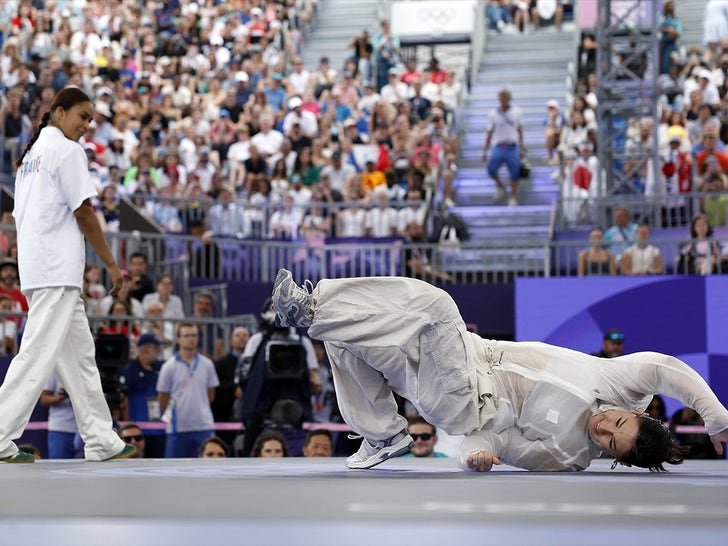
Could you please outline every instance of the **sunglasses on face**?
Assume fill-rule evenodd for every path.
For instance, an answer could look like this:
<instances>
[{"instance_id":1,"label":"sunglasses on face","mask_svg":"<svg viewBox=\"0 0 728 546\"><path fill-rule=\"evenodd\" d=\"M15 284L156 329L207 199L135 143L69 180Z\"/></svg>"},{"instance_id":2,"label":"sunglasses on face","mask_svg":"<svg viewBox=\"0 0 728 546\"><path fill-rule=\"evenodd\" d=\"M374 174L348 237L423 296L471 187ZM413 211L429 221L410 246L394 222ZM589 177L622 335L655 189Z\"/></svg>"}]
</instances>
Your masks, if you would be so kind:
<instances>
[{"instance_id":1,"label":"sunglasses on face","mask_svg":"<svg viewBox=\"0 0 728 546\"><path fill-rule=\"evenodd\" d=\"M144 435L139 434L141 435L130 435L122 436L122 439L126 441L131 441L140 442L144 440Z\"/></svg>"},{"instance_id":2,"label":"sunglasses on face","mask_svg":"<svg viewBox=\"0 0 728 546\"><path fill-rule=\"evenodd\" d=\"M433 435L433 434L429 433L425 433L417 434L411 433L410 435L413 439L415 441L419 440L417 439L421 439L424 441L428 441L432 439Z\"/></svg>"}]
</instances>

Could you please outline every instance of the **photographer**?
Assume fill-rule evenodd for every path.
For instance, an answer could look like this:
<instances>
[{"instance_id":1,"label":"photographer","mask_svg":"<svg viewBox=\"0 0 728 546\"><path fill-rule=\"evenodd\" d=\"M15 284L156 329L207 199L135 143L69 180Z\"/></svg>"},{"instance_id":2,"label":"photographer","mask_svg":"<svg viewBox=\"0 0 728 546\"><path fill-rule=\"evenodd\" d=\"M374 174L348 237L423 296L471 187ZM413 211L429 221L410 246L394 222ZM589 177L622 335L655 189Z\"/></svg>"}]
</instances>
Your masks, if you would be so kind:
<instances>
[{"instance_id":1,"label":"photographer","mask_svg":"<svg viewBox=\"0 0 728 546\"><path fill-rule=\"evenodd\" d=\"M256 438L263 428L274 404L278 401L289 399L301 407L301 421L312 421L311 394L317 395L321 390L321 384L318 377L318 361L311 340L299 334L295 328L275 326L275 315L270 298L265 303L261 314L260 331L251 336L243 352L238 373L238 382L243 391L241 410L243 423L246 427L242 452L242 456L249 457Z\"/></svg>"},{"instance_id":2,"label":"photographer","mask_svg":"<svg viewBox=\"0 0 728 546\"><path fill-rule=\"evenodd\" d=\"M160 359L161 343L154 335L146 333L141 335L137 343L138 357L130 361L121 371L121 382L127 387L124 405L125 410L124 421L139 422L158 421L161 417L156 386L162 362ZM145 436L145 456L153 458L164 458L165 437L164 432L160 430L148 430Z\"/></svg>"}]
</instances>

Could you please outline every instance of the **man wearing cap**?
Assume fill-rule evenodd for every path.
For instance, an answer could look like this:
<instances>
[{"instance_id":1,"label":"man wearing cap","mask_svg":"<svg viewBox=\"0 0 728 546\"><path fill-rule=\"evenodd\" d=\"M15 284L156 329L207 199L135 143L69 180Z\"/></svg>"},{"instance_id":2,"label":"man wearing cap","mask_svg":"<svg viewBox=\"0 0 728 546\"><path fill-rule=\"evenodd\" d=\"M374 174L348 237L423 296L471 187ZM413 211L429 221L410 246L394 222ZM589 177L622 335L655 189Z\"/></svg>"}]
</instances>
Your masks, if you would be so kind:
<instances>
[{"instance_id":1,"label":"man wearing cap","mask_svg":"<svg viewBox=\"0 0 728 546\"><path fill-rule=\"evenodd\" d=\"M298 96L292 96L288 101L289 112L286 115L283 122L283 134L290 137L292 126L296 123L300 125L303 134L310 138L315 137L318 131L318 125L316 117L312 112L302 109L303 100Z\"/></svg>"},{"instance_id":2,"label":"man wearing cap","mask_svg":"<svg viewBox=\"0 0 728 546\"><path fill-rule=\"evenodd\" d=\"M560 110L559 101L552 99L547 101L546 105L547 109L547 113L544 121L546 144L547 154L548 152L549 163L554 164L558 163L558 159L557 150L559 145L561 133L566 123L566 119Z\"/></svg>"},{"instance_id":3,"label":"man wearing cap","mask_svg":"<svg viewBox=\"0 0 728 546\"><path fill-rule=\"evenodd\" d=\"M141 335L137 343L137 350L138 356L130 361L121 371L121 379L127 390L124 406L126 421L143 422L158 421L161 415L156 387L162 363L160 359L161 349L161 342L152 334L146 333ZM165 435L163 430L147 430L145 452L148 457L160 458L164 456Z\"/></svg>"},{"instance_id":4,"label":"man wearing cap","mask_svg":"<svg viewBox=\"0 0 728 546\"><path fill-rule=\"evenodd\" d=\"M244 106L248 101L253 92L249 85L249 76L247 72L241 70L235 73L234 79L236 87L236 104L239 106Z\"/></svg>"},{"instance_id":5,"label":"man wearing cap","mask_svg":"<svg viewBox=\"0 0 728 546\"><path fill-rule=\"evenodd\" d=\"M606 331L603 337L603 342L601 350L591 355L604 358L612 358L624 355L624 333L618 329L611 329Z\"/></svg>"}]
</instances>

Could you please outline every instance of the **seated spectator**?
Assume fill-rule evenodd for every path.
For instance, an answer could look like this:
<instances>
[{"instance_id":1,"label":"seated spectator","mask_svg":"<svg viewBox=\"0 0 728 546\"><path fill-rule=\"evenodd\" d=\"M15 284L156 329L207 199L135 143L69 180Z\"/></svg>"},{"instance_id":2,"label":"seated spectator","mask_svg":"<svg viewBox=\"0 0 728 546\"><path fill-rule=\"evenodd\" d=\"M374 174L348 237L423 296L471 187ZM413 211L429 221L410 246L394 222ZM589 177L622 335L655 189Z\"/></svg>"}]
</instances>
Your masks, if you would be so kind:
<instances>
[{"instance_id":1,"label":"seated spectator","mask_svg":"<svg viewBox=\"0 0 728 546\"><path fill-rule=\"evenodd\" d=\"M325 208L323 197L319 188L314 191L308 210L302 221L302 234L308 240L321 240L328 236L331 232L332 225L331 220L332 216Z\"/></svg>"},{"instance_id":2,"label":"seated spectator","mask_svg":"<svg viewBox=\"0 0 728 546\"><path fill-rule=\"evenodd\" d=\"M132 278L133 289L130 293L133 298L142 301L145 295L154 292L154 284L148 273L148 257L142 252L134 252L129 258L129 272Z\"/></svg>"},{"instance_id":3,"label":"seated spectator","mask_svg":"<svg viewBox=\"0 0 728 546\"><path fill-rule=\"evenodd\" d=\"M145 319L142 323L140 330L141 336L148 334L152 334L161 345L163 358L166 359L173 355L175 336L175 327L174 322L167 320L163 320L165 309L164 305L159 301L148 301L144 307Z\"/></svg>"},{"instance_id":4,"label":"seated spectator","mask_svg":"<svg viewBox=\"0 0 728 546\"><path fill-rule=\"evenodd\" d=\"M683 245L680 250L680 255L678 259L677 270L678 274L707 275L717 272L720 255L720 248L717 242L712 239L713 229L705 215L699 214L693 218L690 229L691 241Z\"/></svg>"},{"instance_id":5,"label":"seated spectator","mask_svg":"<svg viewBox=\"0 0 728 546\"><path fill-rule=\"evenodd\" d=\"M604 234L601 228L596 227L592 229L589 235L589 248L580 252L578 259L578 277L588 276L616 275L617 271L617 261L612 253L604 248Z\"/></svg>"},{"instance_id":6,"label":"seated spectator","mask_svg":"<svg viewBox=\"0 0 728 546\"><path fill-rule=\"evenodd\" d=\"M713 110L711 106L707 104L703 104L698 107L698 118L687 123L687 131L691 146L697 145L701 140L701 138L704 134L706 127L710 126L716 128L719 135L722 122L713 114Z\"/></svg>"},{"instance_id":7,"label":"seated spectator","mask_svg":"<svg viewBox=\"0 0 728 546\"><path fill-rule=\"evenodd\" d=\"M204 441L200 449L200 458L226 458L229 451L227 443L217 436L213 436Z\"/></svg>"},{"instance_id":8,"label":"seated spectator","mask_svg":"<svg viewBox=\"0 0 728 546\"><path fill-rule=\"evenodd\" d=\"M325 429L315 429L309 431L306 435L303 447L303 457L331 457L333 453L333 441L331 432Z\"/></svg>"},{"instance_id":9,"label":"seated spectator","mask_svg":"<svg viewBox=\"0 0 728 546\"><path fill-rule=\"evenodd\" d=\"M362 202L356 194L351 194L347 205L337 213L337 237L353 237L355 238L364 237L366 233L366 227L367 211L362 206Z\"/></svg>"},{"instance_id":10,"label":"seated spectator","mask_svg":"<svg viewBox=\"0 0 728 546\"><path fill-rule=\"evenodd\" d=\"M143 308L146 309L151 302L160 302L164 307L163 317L168 318L173 318L182 319L185 315L181 298L173 293L174 287L174 277L169 273L162 273L158 278L156 285L156 292L146 295L142 301Z\"/></svg>"},{"instance_id":11,"label":"seated spectator","mask_svg":"<svg viewBox=\"0 0 728 546\"><path fill-rule=\"evenodd\" d=\"M40 404L48 408L48 453L50 459L72 459L76 457L76 450L74 442L78 429L73 409L68 394L55 373L53 373L43 388L40 398Z\"/></svg>"},{"instance_id":12,"label":"seated spectator","mask_svg":"<svg viewBox=\"0 0 728 546\"><path fill-rule=\"evenodd\" d=\"M682 446L688 446L690 449L686 456L689 459L717 459L725 457L717 454L709 436L704 433L679 433L675 431L676 427L682 426L704 426L704 422L700 415L693 409L684 407L674 413L670 421L670 427L674 435L677 442Z\"/></svg>"},{"instance_id":13,"label":"seated spectator","mask_svg":"<svg viewBox=\"0 0 728 546\"><path fill-rule=\"evenodd\" d=\"M709 222L712 225L726 225L726 206L728 206L728 176L715 155L707 155L698 173L698 190L708 194L703 197L702 202L702 208L705 212Z\"/></svg>"},{"instance_id":14,"label":"seated spectator","mask_svg":"<svg viewBox=\"0 0 728 546\"><path fill-rule=\"evenodd\" d=\"M103 316L111 315L112 305L115 300L118 300L129 303L131 310L131 315L140 318L144 316L143 308L140 301L132 297L131 293L133 286L133 282L130 273L126 270L122 270L122 286L115 298L110 295L105 296L99 303L99 314Z\"/></svg>"},{"instance_id":15,"label":"seated spectator","mask_svg":"<svg viewBox=\"0 0 728 546\"><path fill-rule=\"evenodd\" d=\"M372 156L366 159L365 170L361 175L364 187L368 190L373 190L378 187L386 184L386 179L383 171L379 170L376 165L376 161Z\"/></svg>"},{"instance_id":16,"label":"seated spectator","mask_svg":"<svg viewBox=\"0 0 728 546\"><path fill-rule=\"evenodd\" d=\"M208 209L206 217L209 230L216 237L241 238L245 237L249 235L249 227L247 224L244 210L233 197L234 195L233 189L228 187L223 187L215 203Z\"/></svg>"},{"instance_id":17,"label":"seated spectator","mask_svg":"<svg viewBox=\"0 0 728 546\"><path fill-rule=\"evenodd\" d=\"M663 397L660 395L654 395L652 398L645 411L650 417L659 421L664 424L668 423L669 419L666 412L666 406Z\"/></svg>"},{"instance_id":18,"label":"seated spectator","mask_svg":"<svg viewBox=\"0 0 728 546\"><path fill-rule=\"evenodd\" d=\"M136 322L127 318L132 316L131 302L127 299L114 299L109 314L110 317L119 317L116 319L111 319L103 324L98 333L105 334L120 334L130 339L130 341L136 341L140 334Z\"/></svg>"},{"instance_id":19,"label":"seated spectator","mask_svg":"<svg viewBox=\"0 0 728 546\"><path fill-rule=\"evenodd\" d=\"M618 262L621 261L622 255L626 248L635 242L638 225L631 221L631 215L630 210L623 206L618 206L614 212L614 225L607 229L603 236L605 246L610 250Z\"/></svg>"},{"instance_id":20,"label":"seated spectator","mask_svg":"<svg viewBox=\"0 0 728 546\"><path fill-rule=\"evenodd\" d=\"M625 250L622 259L622 273L625 275L640 275L661 274L664 272L662 256L660 250L649 242L650 234L650 230L648 224L641 224L636 231L636 242Z\"/></svg>"},{"instance_id":21,"label":"seated spectator","mask_svg":"<svg viewBox=\"0 0 728 546\"><path fill-rule=\"evenodd\" d=\"M509 23L510 17L508 0L487 0L486 7L486 15L489 29L499 32Z\"/></svg>"},{"instance_id":22,"label":"seated spectator","mask_svg":"<svg viewBox=\"0 0 728 546\"><path fill-rule=\"evenodd\" d=\"M563 8L561 0L537 0L531 3L532 7L531 12L531 18L534 27L537 31L543 23L552 23L557 30L561 30L561 23L563 16Z\"/></svg>"},{"instance_id":23,"label":"seated spectator","mask_svg":"<svg viewBox=\"0 0 728 546\"><path fill-rule=\"evenodd\" d=\"M172 199L174 190L170 185L160 189L157 193L157 198L153 205L153 218L156 223L163 228L165 232L172 233L179 233L183 231L183 226L176 203Z\"/></svg>"},{"instance_id":24,"label":"seated spectator","mask_svg":"<svg viewBox=\"0 0 728 546\"><path fill-rule=\"evenodd\" d=\"M381 190L374 193L375 206L367 212L366 227L368 237L379 238L392 237L397 234L397 212L394 208L390 206L389 192Z\"/></svg>"},{"instance_id":25,"label":"seated spectator","mask_svg":"<svg viewBox=\"0 0 728 546\"><path fill-rule=\"evenodd\" d=\"M134 423L128 423L119 429L119 437L127 443L136 446L136 451L130 458L144 458L145 456L154 457L151 455L146 455L146 441L144 433L138 425ZM163 450L162 453L157 457L163 457Z\"/></svg>"},{"instance_id":26,"label":"seated spectator","mask_svg":"<svg viewBox=\"0 0 728 546\"><path fill-rule=\"evenodd\" d=\"M558 146L560 141L561 133L566 123L565 116L561 113L558 101L552 99L547 102L547 113L544 121L546 142L546 147L550 164L554 164L558 163Z\"/></svg>"},{"instance_id":27,"label":"seated spectator","mask_svg":"<svg viewBox=\"0 0 728 546\"><path fill-rule=\"evenodd\" d=\"M302 214L299 207L294 206L294 198L289 191L284 197L282 206L277 210L273 212L269 220L268 231L268 237L272 239L285 240L294 240L298 238L302 218Z\"/></svg>"},{"instance_id":28,"label":"seated spectator","mask_svg":"<svg viewBox=\"0 0 728 546\"><path fill-rule=\"evenodd\" d=\"M320 169L312 162L312 149L309 147L304 147L299 152L294 163L292 176L298 173L304 185L309 188L320 181Z\"/></svg>"},{"instance_id":29,"label":"seated spectator","mask_svg":"<svg viewBox=\"0 0 728 546\"><path fill-rule=\"evenodd\" d=\"M101 275L101 271L98 266L91 264L87 264L84 269L83 286L82 296L85 302L86 306L87 315L91 316L95 316L99 314L98 309L100 302L106 295L106 288L100 283Z\"/></svg>"},{"instance_id":30,"label":"seated spectator","mask_svg":"<svg viewBox=\"0 0 728 546\"><path fill-rule=\"evenodd\" d=\"M397 230L399 234L405 236L410 224L414 222L424 227L426 212L426 207L422 199L421 194L418 190L411 189L407 195L407 206L399 210L397 216Z\"/></svg>"},{"instance_id":31,"label":"seated spectator","mask_svg":"<svg viewBox=\"0 0 728 546\"><path fill-rule=\"evenodd\" d=\"M344 163L342 160L342 155L340 151L336 150L331 154L331 164L323 168L321 172L321 176L328 176L330 183L332 189L341 193L345 186L346 182L356 174L356 169L349 163Z\"/></svg>"},{"instance_id":32,"label":"seated spectator","mask_svg":"<svg viewBox=\"0 0 728 546\"><path fill-rule=\"evenodd\" d=\"M17 259L10 257L0 259L0 295L8 295L12 301L12 310L19 313L27 313L29 309L28 303L26 298L19 288L19 275ZM22 317L17 316L12 319L18 326L18 330L22 330L23 322ZM13 245L8 250L8 255L11 257Z\"/></svg>"},{"instance_id":33,"label":"seated spectator","mask_svg":"<svg viewBox=\"0 0 728 546\"><path fill-rule=\"evenodd\" d=\"M422 225L416 221L411 221L406 227L404 231L405 242L404 253L404 275L410 277L416 278L430 282L437 282L441 281L450 282L454 279L450 274L434 267L430 264L429 250L426 246L425 233Z\"/></svg>"},{"instance_id":34,"label":"seated spectator","mask_svg":"<svg viewBox=\"0 0 728 546\"><path fill-rule=\"evenodd\" d=\"M251 454L252 457L267 458L275 458L288 457L289 452L285 437L278 431L273 430L262 432L256 439Z\"/></svg>"},{"instance_id":35,"label":"seated spectator","mask_svg":"<svg viewBox=\"0 0 728 546\"><path fill-rule=\"evenodd\" d=\"M434 451L438 440L436 428L422 417L418 416L408 419L408 431L410 435L415 442L415 444L410 453L405 455L405 457L410 457L425 458L429 457L434 458L448 458L444 453Z\"/></svg>"},{"instance_id":36,"label":"seated spectator","mask_svg":"<svg viewBox=\"0 0 728 546\"><path fill-rule=\"evenodd\" d=\"M14 355L17 351L18 328L16 323L11 316L0 316L0 355ZM9 313L13 311L13 302L9 295L0 294L0 313Z\"/></svg>"}]
</instances>

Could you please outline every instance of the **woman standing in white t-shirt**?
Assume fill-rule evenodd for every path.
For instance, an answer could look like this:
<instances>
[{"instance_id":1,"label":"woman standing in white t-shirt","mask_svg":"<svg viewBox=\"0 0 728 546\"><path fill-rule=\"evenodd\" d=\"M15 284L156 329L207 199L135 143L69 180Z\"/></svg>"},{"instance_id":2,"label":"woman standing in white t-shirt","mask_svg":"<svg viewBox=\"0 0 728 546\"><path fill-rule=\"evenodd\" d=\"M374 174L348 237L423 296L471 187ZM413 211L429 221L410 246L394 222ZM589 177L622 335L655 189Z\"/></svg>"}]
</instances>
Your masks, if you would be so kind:
<instances>
[{"instance_id":1,"label":"woman standing in white t-shirt","mask_svg":"<svg viewBox=\"0 0 728 546\"><path fill-rule=\"evenodd\" d=\"M34 456L19 450L12 440L21 436L44 386L54 372L69 395L85 446L85 458L91 462L132 456L137 448L124 443L113 430L110 412L103 393L95 358L95 348L81 295L85 256L85 237L105 264L112 280L111 296L121 289L122 275L106 242L90 202L97 193L88 173L88 165L84 150L78 142L93 118L94 111L88 96L79 89L68 87L58 93L25 151L16 165L14 217L16 221L19 267L21 287L30 305L21 349L12 362L0 390L0 462L34 462Z\"/></svg>"}]
</instances>

